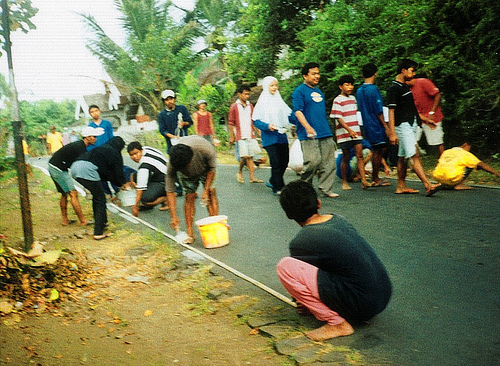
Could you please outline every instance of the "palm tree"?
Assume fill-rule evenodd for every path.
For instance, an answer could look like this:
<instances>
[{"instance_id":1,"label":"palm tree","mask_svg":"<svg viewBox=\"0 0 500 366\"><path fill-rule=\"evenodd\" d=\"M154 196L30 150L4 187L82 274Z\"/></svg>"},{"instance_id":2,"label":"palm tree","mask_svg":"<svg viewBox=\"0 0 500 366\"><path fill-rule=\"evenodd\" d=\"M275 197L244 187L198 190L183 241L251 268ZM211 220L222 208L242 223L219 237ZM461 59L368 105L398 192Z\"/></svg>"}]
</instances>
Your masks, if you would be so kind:
<instances>
[{"instance_id":1,"label":"palm tree","mask_svg":"<svg viewBox=\"0 0 500 366\"><path fill-rule=\"evenodd\" d=\"M122 86L128 88L134 93L145 99L156 110L161 104L158 92L166 88L177 89L182 82L186 73L194 66L199 58L191 49L194 41L199 35L199 25L194 22L190 22L180 25L175 23L169 15L170 1L150 0L115 0L114 4L122 15L121 20L127 35L126 44L122 47L110 38L92 15L82 14L84 21L92 32L93 38L88 41L87 46L94 55L99 58L108 74Z\"/></svg>"}]
</instances>

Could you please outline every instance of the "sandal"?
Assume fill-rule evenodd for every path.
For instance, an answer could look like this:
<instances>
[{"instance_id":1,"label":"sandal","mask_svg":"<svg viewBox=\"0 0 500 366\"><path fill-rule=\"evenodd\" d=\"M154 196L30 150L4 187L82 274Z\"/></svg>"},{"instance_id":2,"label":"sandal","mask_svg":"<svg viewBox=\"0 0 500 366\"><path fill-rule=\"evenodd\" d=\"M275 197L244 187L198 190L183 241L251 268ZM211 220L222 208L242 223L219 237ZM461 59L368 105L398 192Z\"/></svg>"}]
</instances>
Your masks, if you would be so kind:
<instances>
[{"instance_id":1,"label":"sandal","mask_svg":"<svg viewBox=\"0 0 500 366\"><path fill-rule=\"evenodd\" d=\"M255 179L257 178L250 180L250 183L263 183L264 181L259 179Z\"/></svg>"},{"instance_id":2,"label":"sandal","mask_svg":"<svg viewBox=\"0 0 500 366\"><path fill-rule=\"evenodd\" d=\"M110 233L106 233L108 234L94 235L93 238L95 240L99 240L97 241L105 239L113 235Z\"/></svg>"}]
</instances>

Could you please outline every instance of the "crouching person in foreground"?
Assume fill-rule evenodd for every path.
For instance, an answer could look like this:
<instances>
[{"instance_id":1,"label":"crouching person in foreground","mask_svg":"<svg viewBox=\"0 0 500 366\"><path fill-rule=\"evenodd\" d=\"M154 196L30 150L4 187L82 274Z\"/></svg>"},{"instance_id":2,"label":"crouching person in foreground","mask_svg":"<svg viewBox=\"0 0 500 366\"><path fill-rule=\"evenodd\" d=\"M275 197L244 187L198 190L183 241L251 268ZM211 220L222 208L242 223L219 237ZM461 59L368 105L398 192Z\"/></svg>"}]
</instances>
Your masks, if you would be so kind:
<instances>
[{"instance_id":1,"label":"crouching person in foreground","mask_svg":"<svg viewBox=\"0 0 500 366\"><path fill-rule=\"evenodd\" d=\"M178 171L181 184L186 192L185 205L184 209L186 224L186 229L188 237L183 243L190 244L194 242L194 236L193 221L194 223L196 192L200 181L204 188L201 199L206 206L210 216L218 215L218 202L215 190L212 186L215 177L216 163L216 154L214 146L202 137L198 136L187 136L179 139L179 143L171 148L170 153L170 159L167 166L167 172L165 178L165 184L167 195L167 199L171 220L170 226L177 231L180 229L180 221L178 217L176 207L175 178Z\"/></svg>"},{"instance_id":2,"label":"crouching person in foreground","mask_svg":"<svg viewBox=\"0 0 500 366\"><path fill-rule=\"evenodd\" d=\"M296 221L302 228L289 245L291 257L282 258L277 267L277 273L283 285L297 302L299 308L305 306L318 320L328 322L325 325L306 334L311 340L320 341L352 334L354 330L351 323L367 321L385 309L391 296L392 290L391 282L384 266L371 247L344 217L334 214L323 215L319 213L321 203L313 186L305 181L298 180L290 183L281 191L280 202L288 218Z\"/></svg>"}]
</instances>

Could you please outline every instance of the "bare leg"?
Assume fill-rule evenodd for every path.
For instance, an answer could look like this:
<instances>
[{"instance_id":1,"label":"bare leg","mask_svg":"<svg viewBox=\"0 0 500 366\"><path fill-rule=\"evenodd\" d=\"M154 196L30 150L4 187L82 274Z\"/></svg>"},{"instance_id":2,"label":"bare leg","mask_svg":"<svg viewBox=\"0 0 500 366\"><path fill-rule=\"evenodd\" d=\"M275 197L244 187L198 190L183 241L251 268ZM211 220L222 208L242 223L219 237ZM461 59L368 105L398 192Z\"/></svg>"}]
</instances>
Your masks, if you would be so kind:
<instances>
[{"instance_id":1,"label":"bare leg","mask_svg":"<svg viewBox=\"0 0 500 366\"><path fill-rule=\"evenodd\" d=\"M155 201L146 203L142 203L143 206L149 207L153 207L159 204L162 204L166 202L166 196L162 196L158 198ZM168 206L167 207L168 209Z\"/></svg>"},{"instance_id":2,"label":"bare leg","mask_svg":"<svg viewBox=\"0 0 500 366\"><path fill-rule=\"evenodd\" d=\"M184 212L185 210L185 218L186 222L187 234L192 238L194 238L194 231L193 226L195 211L195 207L196 193L188 193L190 194L186 194Z\"/></svg>"},{"instance_id":3,"label":"bare leg","mask_svg":"<svg viewBox=\"0 0 500 366\"><path fill-rule=\"evenodd\" d=\"M209 216L214 216L218 215L219 211L219 206L218 199L216 193L216 189L212 187L209 191L209 202L207 206L207 208Z\"/></svg>"},{"instance_id":4,"label":"bare leg","mask_svg":"<svg viewBox=\"0 0 500 366\"><path fill-rule=\"evenodd\" d=\"M60 208L62 216L62 225L64 226L68 225L70 221L67 215L67 193L63 193L62 195L61 193L60 204Z\"/></svg>"},{"instance_id":5,"label":"bare leg","mask_svg":"<svg viewBox=\"0 0 500 366\"><path fill-rule=\"evenodd\" d=\"M438 145L438 155L439 153L438 157L440 157L444 151L444 145L442 144L440 145Z\"/></svg>"},{"instance_id":6,"label":"bare leg","mask_svg":"<svg viewBox=\"0 0 500 366\"><path fill-rule=\"evenodd\" d=\"M352 189L349 185L347 181L348 170L348 166L350 158L350 151L347 149L343 150L342 151L342 155L343 153L341 166L342 180L342 190L350 190ZM359 164L359 159L358 162Z\"/></svg>"},{"instance_id":7,"label":"bare leg","mask_svg":"<svg viewBox=\"0 0 500 366\"><path fill-rule=\"evenodd\" d=\"M354 333L353 327L346 321L335 325L326 324L323 326L307 333L306 334L307 337L315 341L322 341L338 337L344 336L348 336Z\"/></svg>"},{"instance_id":8,"label":"bare leg","mask_svg":"<svg viewBox=\"0 0 500 366\"><path fill-rule=\"evenodd\" d=\"M249 175L250 181L252 181L256 180L255 175L254 177L255 167L253 160L253 157L246 157L246 165L249 171Z\"/></svg>"},{"instance_id":9,"label":"bare leg","mask_svg":"<svg viewBox=\"0 0 500 366\"><path fill-rule=\"evenodd\" d=\"M359 144L355 146L355 152L357 159L357 164L359 173L361 177L362 188L366 188L371 187L371 183L370 183L366 180L365 167L365 163L363 159L363 157L362 144Z\"/></svg>"},{"instance_id":10,"label":"bare leg","mask_svg":"<svg viewBox=\"0 0 500 366\"><path fill-rule=\"evenodd\" d=\"M410 192L409 188L407 188L405 180L406 180L407 171L408 167L408 162L406 158L404 157L398 157L397 168L398 181L396 191L395 193L403 193ZM415 193L419 191L413 190L412 189L412 193Z\"/></svg>"},{"instance_id":11,"label":"bare leg","mask_svg":"<svg viewBox=\"0 0 500 366\"><path fill-rule=\"evenodd\" d=\"M436 188L439 187L439 184L432 184L427 178L419 156L418 149L417 152L411 159L412 159L413 169L426 188L427 192Z\"/></svg>"},{"instance_id":12,"label":"bare leg","mask_svg":"<svg viewBox=\"0 0 500 366\"><path fill-rule=\"evenodd\" d=\"M372 160L372 182L378 183L381 181L379 177L379 172L383 156L384 150L385 149L374 149Z\"/></svg>"},{"instance_id":13,"label":"bare leg","mask_svg":"<svg viewBox=\"0 0 500 366\"><path fill-rule=\"evenodd\" d=\"M243 174L242 176L243 170L243 168L246 164L246 157L240 157L239 171L238 172L237 177L237 181L240 183L244 183Z\"/></svg>"},{"instance_id":14,"label":"bare leg","mask_svg":"<svg viewBox=\"0 0 500 366\"><path fill-rule=\"evenodd\" d=\"M72 206L80 222L80 225L86 225L88 222L84 215L78 199L78 192L75 190L69 192L70 197Z\"/></svg>"}]
</instances>

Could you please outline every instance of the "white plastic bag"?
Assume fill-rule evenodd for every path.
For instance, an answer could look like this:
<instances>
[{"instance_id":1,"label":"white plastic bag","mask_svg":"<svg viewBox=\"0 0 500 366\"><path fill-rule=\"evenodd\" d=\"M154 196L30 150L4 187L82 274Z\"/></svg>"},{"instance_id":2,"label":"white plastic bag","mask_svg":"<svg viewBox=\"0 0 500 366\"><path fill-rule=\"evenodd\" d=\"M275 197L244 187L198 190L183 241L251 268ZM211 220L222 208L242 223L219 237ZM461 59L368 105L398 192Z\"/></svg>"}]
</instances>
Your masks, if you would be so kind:
<instances>
[{"instance_id":1,"label":"white plastic bag","mask_svg":"<svg viewBox=\"0 0 500 366\"><path fill-rule=\"evenodd\" d=\"M300 142L297 138L292 144L289 151L289 162L288 167L289 167L297 173L301 172L303 168L303 156L301 148Z\"/></svg>"}]
</instances>

